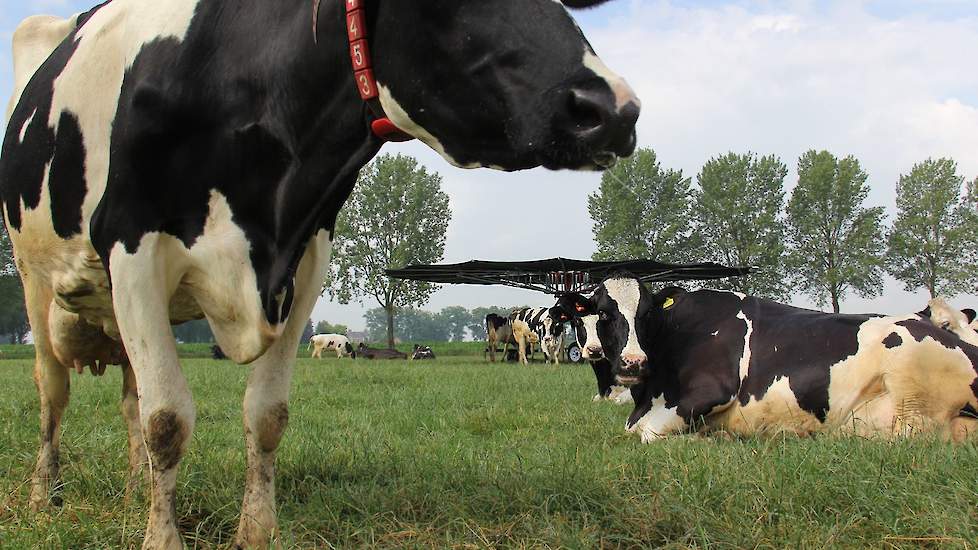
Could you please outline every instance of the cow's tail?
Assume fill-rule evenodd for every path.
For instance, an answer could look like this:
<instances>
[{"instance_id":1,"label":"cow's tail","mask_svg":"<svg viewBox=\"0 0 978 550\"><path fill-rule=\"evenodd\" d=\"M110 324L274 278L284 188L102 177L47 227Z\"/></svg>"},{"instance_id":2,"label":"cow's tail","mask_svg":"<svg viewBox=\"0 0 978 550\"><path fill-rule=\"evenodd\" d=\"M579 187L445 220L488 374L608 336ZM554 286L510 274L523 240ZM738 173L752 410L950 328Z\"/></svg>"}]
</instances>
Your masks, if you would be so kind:
<instances>
[{"instance_id":1,"label":"cow's tail","mask_svg":"<svg viewBox=\"0 0 978 550\"><path fill-rule=\"evenodd\" d=\"M78 14L67 19L44 15L37 15L26 18L18 25L14 32L12 40L12 47L14 74L14 92L8 107L5 120L9 120L15 105L27 84L42 64L66 37L77 28Z\"/></svg>"}]
</instances>

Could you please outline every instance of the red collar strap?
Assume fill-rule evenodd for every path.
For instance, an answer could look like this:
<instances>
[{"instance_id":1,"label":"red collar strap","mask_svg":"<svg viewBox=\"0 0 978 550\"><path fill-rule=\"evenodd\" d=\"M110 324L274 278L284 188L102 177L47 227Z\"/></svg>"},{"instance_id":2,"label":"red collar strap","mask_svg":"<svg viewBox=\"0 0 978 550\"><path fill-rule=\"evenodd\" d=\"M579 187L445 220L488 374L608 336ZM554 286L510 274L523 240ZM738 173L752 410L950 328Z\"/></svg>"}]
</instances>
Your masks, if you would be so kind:
<instances>
[{"instance_id":1,"label":"red collar strap","mask_svg":"<svg viewBox=\"0 0 978 550\"><path fill-rule=\"evenodd\" d=\"M379 99L378 87L373 72L363 6L363 0L343 0L346 5L346 27L349 45L349 50L355 81L361 97L366 103L374 116L371 126L372 132L382 140L393 142L412 141L414 138L396 126L386 115ZM318 14L321 0L313 0L313 31L314 41L317 41Z\"/></svg>"}]
</instances>

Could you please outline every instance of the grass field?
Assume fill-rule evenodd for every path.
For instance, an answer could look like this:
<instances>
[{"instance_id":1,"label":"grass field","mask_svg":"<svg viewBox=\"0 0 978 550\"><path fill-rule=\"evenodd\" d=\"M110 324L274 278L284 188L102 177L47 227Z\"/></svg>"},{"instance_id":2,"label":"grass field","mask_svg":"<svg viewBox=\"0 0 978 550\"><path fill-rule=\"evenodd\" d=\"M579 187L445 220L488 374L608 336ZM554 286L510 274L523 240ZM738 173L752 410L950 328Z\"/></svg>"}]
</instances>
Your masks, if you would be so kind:
<instances>
[{"instance_id":1,"label":"grass field","mask_svg":"<svg viewBox=\"0 0 978 550\"><path fill-rule=\"evenodd\" d=\"M594 378L587 366L486 365L479 359L456 357L423 363L300 359L294 380L290 424L278 458L278 498L284 548L684 547L741 548L974 548L978 537L978 450L974 444L955 446L924 439L894 442L826 437L815 439L780 438L732 440L690 435L647 446L622 432L628 408L592 401ZM122 500L126 469L125 430L117 408L121 378L117 368L100 378L72 375L72 400L65 419L62 449L64 507L36 515L28 511L29 480L37 447L38 412L29 359L3 359L0 366L0 544L1 548L139 548L147 503ZM248 368L206 359L186 359L183 363L197 402L197 429L179 481L178 515L189 547L226 548L232 541L245 478L240 406Z\"/></svg>"}]
</instances>

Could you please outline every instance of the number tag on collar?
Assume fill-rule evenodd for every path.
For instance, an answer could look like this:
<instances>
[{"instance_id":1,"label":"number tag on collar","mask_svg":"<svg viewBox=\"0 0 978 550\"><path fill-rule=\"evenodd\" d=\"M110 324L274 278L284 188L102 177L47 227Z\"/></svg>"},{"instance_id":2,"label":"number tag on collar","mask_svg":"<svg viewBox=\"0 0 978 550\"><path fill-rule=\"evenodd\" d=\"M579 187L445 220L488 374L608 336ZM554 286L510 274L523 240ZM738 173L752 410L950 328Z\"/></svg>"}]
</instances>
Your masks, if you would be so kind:
<instances>
[{"instance_id":1,"label":"number tag on collar","mask_svg":"<svg viewBox=\"0 0 978 550\"><path fill-rule=\"evenodd\" d=\"M674 299L670 297L665 300L661 308L665 310L668 309L674 305Z\"/></svg>"}]
</instances>

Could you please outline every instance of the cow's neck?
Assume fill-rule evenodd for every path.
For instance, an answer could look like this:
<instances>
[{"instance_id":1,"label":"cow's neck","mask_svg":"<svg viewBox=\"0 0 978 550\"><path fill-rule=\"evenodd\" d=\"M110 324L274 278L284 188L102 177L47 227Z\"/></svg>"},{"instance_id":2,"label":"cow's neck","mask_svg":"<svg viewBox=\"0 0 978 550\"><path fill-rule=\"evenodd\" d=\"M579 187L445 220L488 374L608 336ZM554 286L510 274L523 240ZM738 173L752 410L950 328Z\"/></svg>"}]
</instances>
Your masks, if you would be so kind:
<instances>
[{"instance_id":1,"label":"cow's neck","mask_svg":"<svg viewBox=\"0 0 978 550\"><path fill-rule=\"evenodd\" d=\"M264 241L265 250L258 253L272 259L265 273L258 273L260 290L268 315L273 318L276 306L275 296L292 283L291 278L310 238L321 229L333 232L339 211L351 193L360 169L377 154L383 142L370 133L364 104L358 94L351 74L342 2L323 3L319 13L318 42L314 42L310 26L311 10L309 2L297 2L299 12L288 31L296 46L291 59L283 59L282 86L267 103L268 120L273 132L289 142L288 147L293 156L292 166L278 184L270 213L258 239Z\"/></svg>"}]
</instances>

